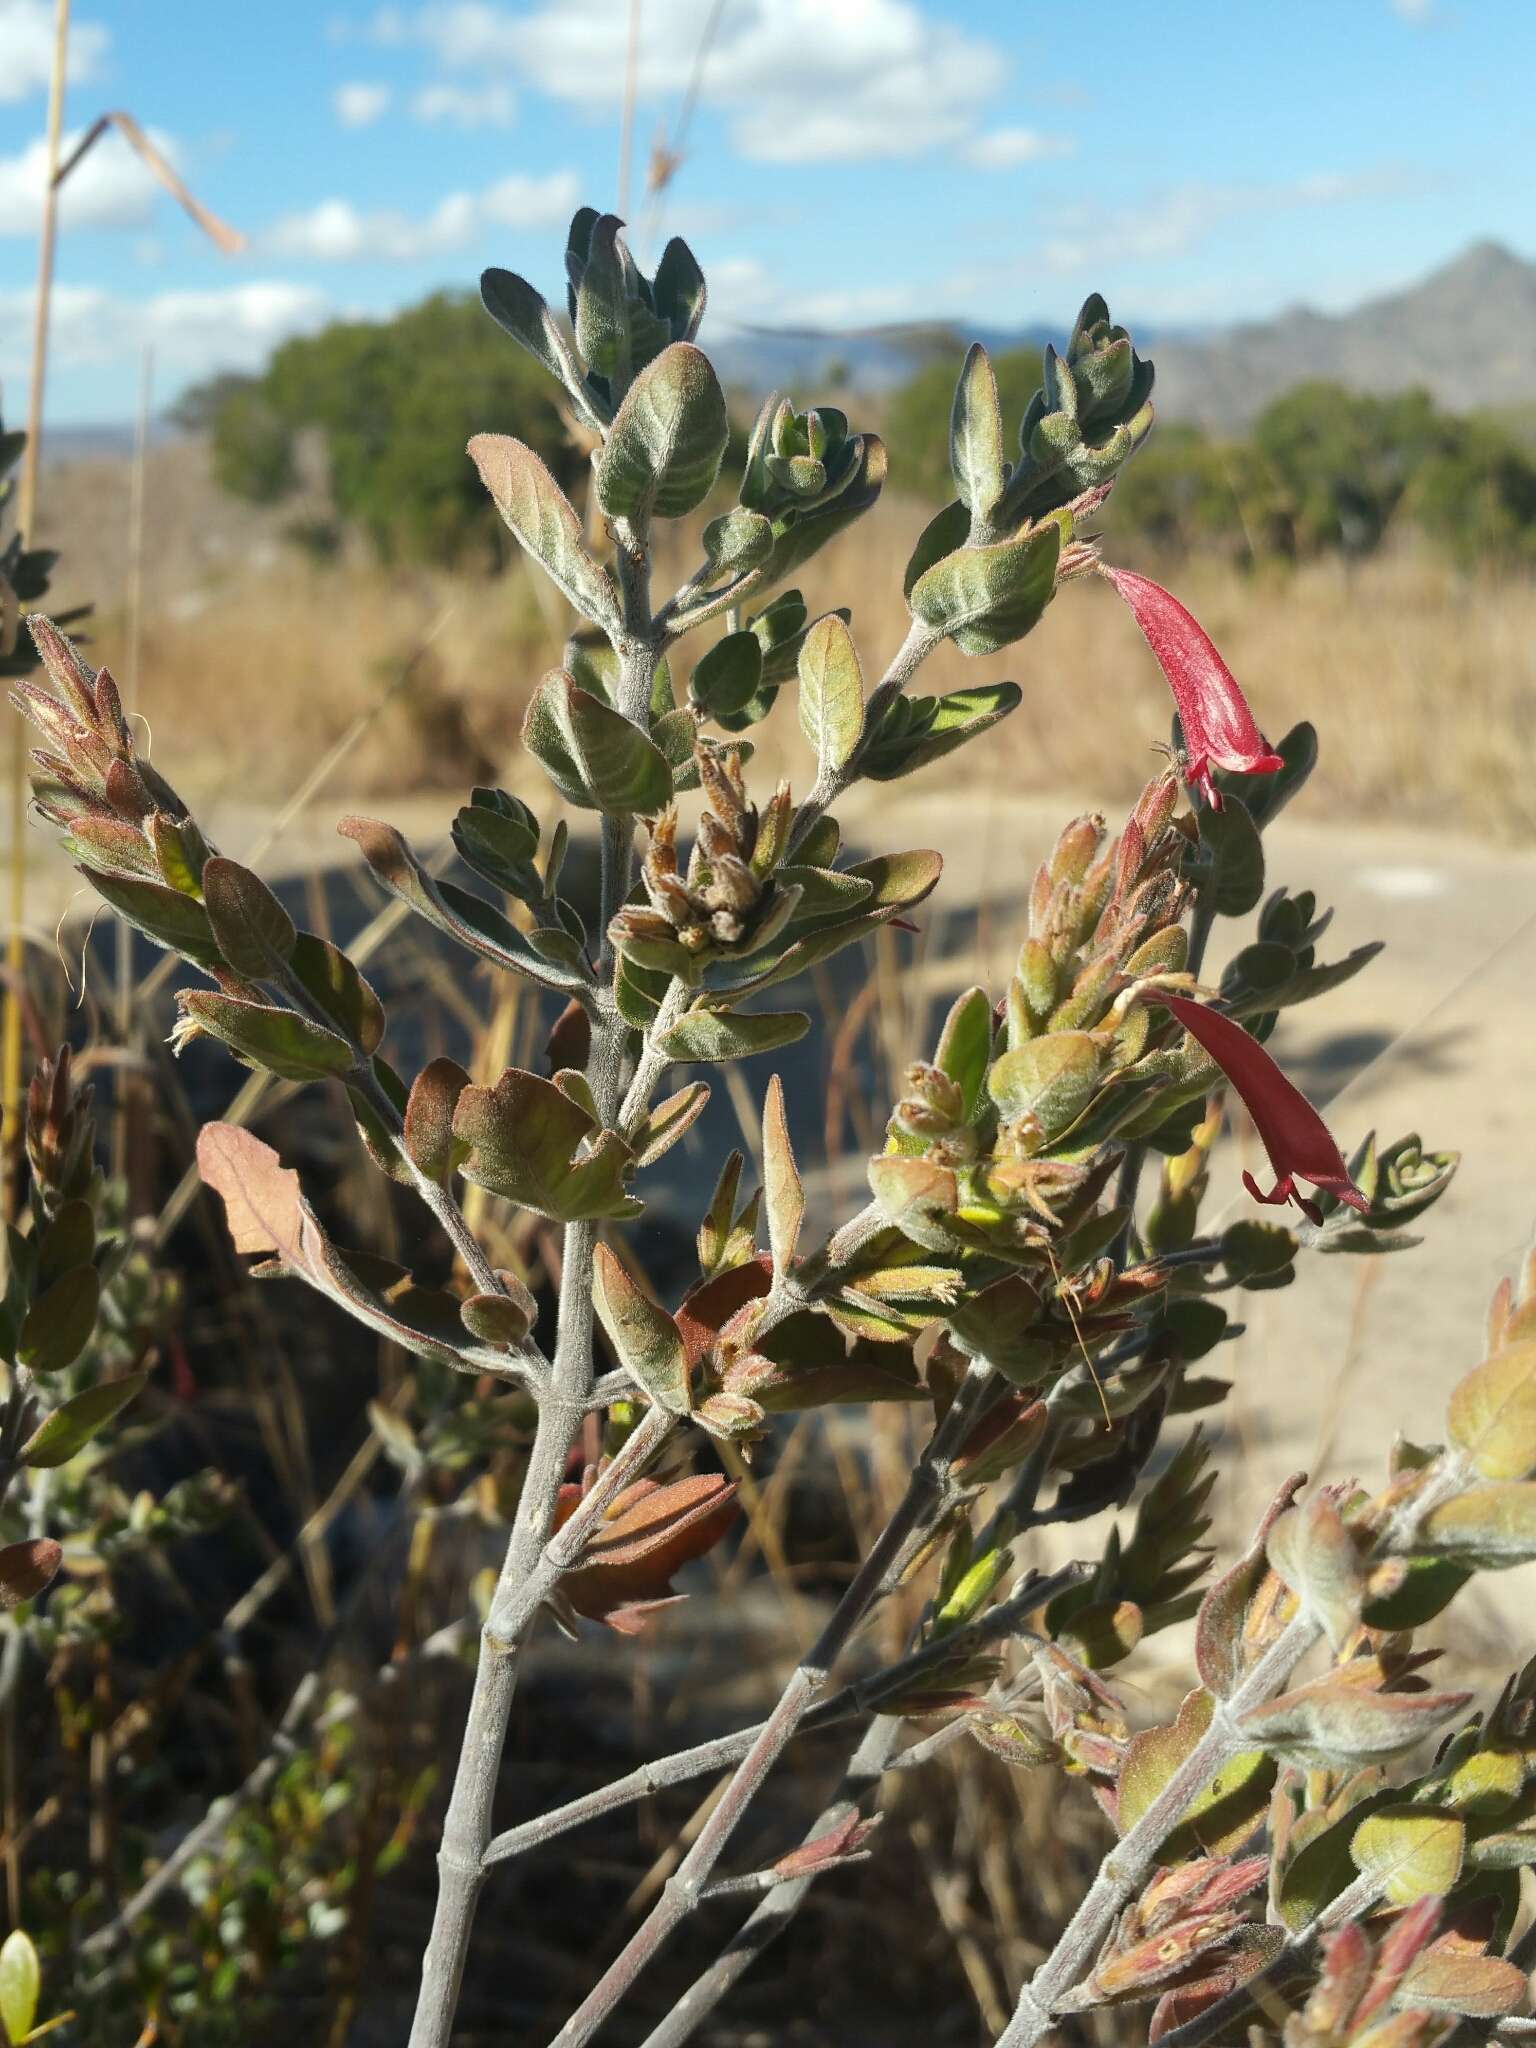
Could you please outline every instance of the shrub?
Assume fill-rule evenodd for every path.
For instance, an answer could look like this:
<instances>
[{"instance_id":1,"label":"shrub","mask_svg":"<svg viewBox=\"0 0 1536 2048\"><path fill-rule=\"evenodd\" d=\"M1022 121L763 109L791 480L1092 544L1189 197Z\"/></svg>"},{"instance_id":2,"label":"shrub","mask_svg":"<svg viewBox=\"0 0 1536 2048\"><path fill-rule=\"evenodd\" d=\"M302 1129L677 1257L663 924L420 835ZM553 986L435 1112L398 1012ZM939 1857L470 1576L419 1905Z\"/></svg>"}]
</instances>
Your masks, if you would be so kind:
<instances>
[{"instance_id":1,"label":"shrub","mask_svg":"<svg viewBox=\"0 0 1536 2048\"><path fill-rule=\"evenodd\" d=\"M43 620L32 626L51 683L16 693L48 741L36 756L35 800L104 899L208 982L181 992L177 1043L211 1037L266 1074L344 1090L371 1156L447 1233L461 1268L447 1289L336 1242L279 1154L233 1122L204 1128L198 1158L237 1247L419 1359L418 1402L379 1421L402 1468L507 1519L506 1558L484 1597L472 1695L442 1829L437 1906L411 2042L448 2043L479 1902L503 1861L538 1851L594 1814L722 1767L731 1774L646 1914L555 2039L572 2048L608 2024L667 1940L707 1901L750 1899L748 1922L649 2036L653 2048L686 2041L823 1875L874 1854L869 1807L885 1770L962 1738L1099 1806L1113 1838L1101 1868L1019 1996L999 2048L1027 2048L1077 2015L1142 2003L1160 2040L1254 2039L1284 1993L1287 2042L1431 2042L1521 2008L1527 1986L1511 1931L1536 1808L1536 1674L1519 1670L1484 1715L1463 1688L1426 1682L1416 1637L1472 1575L1536 1555L1536 1263L1495 1297L1484 1360L1451 1389L1444 1445L1396 1444L1383 1490L1289 1482L1243 1554L1207 1582L1216 1442L1202 1424L1228 1390L1209 1366L1243 1292L1288 1285L1317 1259L1402 1251L1455 1172L1455 1155L1362 1135L1349 1160L1265 1047L1282 1011L1338 988L1376 949L1320 957L1328 917L1312 891L1268 884L1265 832L1317 758L1309 726L1267 742L1214 645L1169 591L1100 559L1112 485L1151 427L1152 369L1095 297L1010 428L986 353L969 351L949 410L953 497L915 541L906 637L883 675L867 681L846 612L811 617L787 579L879 496L886 451L838 409L768 401L695 571L665 597L650 588L653 525L694 513L713 491L730 432L719 381L697 345L705 281L680 241L643 277L612 218L583 209L570 230L571 331L524 279L488 272L485 303L597 441L592 485L612 552L601 561L555 476L527 442L484 431L469 450L497 512L582 622L527 714L527 752L602 844L596 911L566 884L567 831L504 790L477 788L452 823L454 849L489 895L441 874L380 820L342 821L378 881L452 941L547 999L548 1073L511 1065L488 1087L444 1057L407 1079L385 1057L386 1014L353 960L294 921L254 871L218 853L136 742L113 685ZM792 1147L781 1080L766 1085L756 1192L732 1154L698 1218L698 1280L668 1306L648 1284L624 1228L643 1211L648 1168L696 1122L710 1087L695 1071L657 1102L663 1074L776 1053L806 1030L803 1014L755 1000L918 908L939 882L940 856L923 848L851 858L834 813L853 783L915 774L1016 711L1012 683L924 698L909 686L943 640L976 655L1019 644L1078 579L1102 573L1131 610L1173 692L1176 748L1114 835L1097 816L1071 819L1024 888L1017 968L1004 989L962 992L903 1081L859 1211L822 1236ZM932 1420L908 1484L764 1720L497 1834L494 1802L523 1650L540 1615L632 1637L737 1520L736 1487L715 1461L749 1456L785 1412L892 1399ZM849 1719L861 1730L831 1802L741 1872L721 1868L781 1752L806 1728ZM12 1411L62 1361L36 1347L68 1321L52 1276L89 1262L90 1237L45 1196L14 1265ZM559 1227L561 1282L553 1329L466 1220L461 1181ZM1273 1170L1273 1219L1209 1220L1210 1167L1235 1097L1250 1114ZM1192 1686L1171 1720L1133 1731L1127 1700L1144 1640L1194 1617ZM747 733L784 689L796 696L809 786L757 785ZM904 1649L851 1668L844 1657L874 1611L925 1570L928 1600ZM1030 1559L1035 1531L1137 1503L1082 1562L1042 1576ZM1257 922L1213 986L1205 961L1219 918ZM721 627L684 681L670 660L685 632ZM532 1414L516 1472L491 1453Z\"/></svg>"},{"instance_id":2,"label":"shrub","mask_svg":"<svg viewBox=\"0 0 1536 2048\"><path fill-rule=\"evenodd\" d=\"M1246 438L1223 438L1188 423L1165 428L1117 489L1116 518L1121 531L1169 555L1211 550L1250 559L1370 553L1402 525L1413 526L1462 566L1524 564L1536 549L1536 464L1515 432L1489 415L1446 415L1421 390L1382 398L1321 380L1299 385L1260 412ZM947 490L943 369L933 365L914 378L892 401L889 422L895 445L905 451L894 472L898 484L936 502ZM1033 354L1013 351L1000 357L995 369L1006 410L1020 410L1039 383Z\"/></svg>"},{"instance_id":3,"label":"shrub","mask_svg":"<svg viewBox=\"0 0 1536 2048\"><path fill-rule=\"evenodd\" d=\"M555 399L533 365L503 347L477 305L463 296L440 294L386 322L343 322L281 345L260 378L220 381L191 412L209 424L217 480L233 494L264 506L288 499L301 481L303 438L319 441L336 515L364 534L383 559L443 564L484 562L494 558L496 522L462 447L472 432L512 419L557 478L570 482L583 460L566 435Z\"/></svg>"}]
</instances>

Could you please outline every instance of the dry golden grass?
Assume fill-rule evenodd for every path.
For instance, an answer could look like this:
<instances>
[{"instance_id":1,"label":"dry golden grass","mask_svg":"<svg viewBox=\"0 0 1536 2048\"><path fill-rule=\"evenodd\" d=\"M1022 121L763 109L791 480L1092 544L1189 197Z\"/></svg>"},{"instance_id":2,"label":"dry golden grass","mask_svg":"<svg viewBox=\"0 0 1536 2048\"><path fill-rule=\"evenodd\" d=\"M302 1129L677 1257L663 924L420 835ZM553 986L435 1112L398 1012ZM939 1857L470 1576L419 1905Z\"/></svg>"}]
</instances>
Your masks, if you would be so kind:
<instances>
[{"instance_id":1,"label":"dry golden grass","mask_svg":"<svg viewBox=\"0 0 1536 2048\"><path fill-rule=\"evenodd\" d=\"M139 706L151 720L160 757L190 797L235 784L250 797L283 796L355 719L368 718L336 780L356 793L462 785L484 775L518 783L518 725L531 685L558 656L566 624L542 583L514 561L490 582L361 564L317 568L280 539L281 521L228 505L207 480L200 449L184 444L153 457L148 492L150 530ZM1529 579L1471 580L1407 552L1350 566L1333 560L1246 576L1226 564L1143 564L1175 585L1221 646L1272 736L1298 717L1314 718L1326 735L1315 791L1355 815L1422 818L1474 832L1529 837L1536 828L1536 587ZM1082 791L1105 800L1132 795L1168 725L1168 700L1134 625L1105 587L1068 588L1025 645L980 662L943 649L921 674L919 689L949 689L1011 675L1026 688L1023 708L943 774L1023 789ZM65 595L96 597L98 656L120 666L126 652L124 524L128 465L99 463L53 472L48 485L49 528L66 544ZM800 580L813 609L849 602L867 671L876 673L905 628L900 576L924 509L901 501L884 504L811 564ZM761 735L765 766L803 777L807 766L785 702ZM664 585L692 564L689 536L673 534L657 575ZM706 642L703 636L675 662L681 677Z\"/></svg>"}]
</instances>

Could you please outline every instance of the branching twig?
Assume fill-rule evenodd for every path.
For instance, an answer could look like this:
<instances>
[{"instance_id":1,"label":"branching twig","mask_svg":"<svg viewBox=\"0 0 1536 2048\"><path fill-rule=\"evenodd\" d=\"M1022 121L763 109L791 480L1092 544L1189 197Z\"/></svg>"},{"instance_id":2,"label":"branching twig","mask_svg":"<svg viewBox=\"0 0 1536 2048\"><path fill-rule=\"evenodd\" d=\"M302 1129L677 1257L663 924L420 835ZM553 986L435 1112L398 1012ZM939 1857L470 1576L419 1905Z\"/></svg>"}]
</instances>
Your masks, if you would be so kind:
<instances>
[{"instance_id":1,"label":"branching twig","mask_svg":"<svg viewBox=\"0 0 1536 2048\"><path fill-rule=\"evenodd\" d=\"M913 1474L906 1492L814 1644L795 1670L693 1844L644 1922L556 2038L555 2048L578 2048L592 2037L669 1936L696 1906L719 1860L782 1751L797 1730L865 1612L889 1584L911 1536L928 1523L928 1512L942 1492L948 1465L989 1390L994 1368L975 1362Z\"/></svg>"}]
</instances>

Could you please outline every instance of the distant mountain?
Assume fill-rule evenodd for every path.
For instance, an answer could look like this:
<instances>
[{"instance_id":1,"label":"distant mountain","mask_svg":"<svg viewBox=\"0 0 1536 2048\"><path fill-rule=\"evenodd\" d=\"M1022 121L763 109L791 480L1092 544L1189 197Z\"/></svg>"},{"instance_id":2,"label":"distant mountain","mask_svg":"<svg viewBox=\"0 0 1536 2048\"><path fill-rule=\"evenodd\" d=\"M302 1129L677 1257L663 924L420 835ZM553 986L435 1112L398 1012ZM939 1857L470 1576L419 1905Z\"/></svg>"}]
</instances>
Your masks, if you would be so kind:
<instances>
[{"instance_id":1,"label":"distant mountain","mask_svg":"<svg viewBox=\"0 0 1536 2048\"><path fill-rule=\"evenodd\" d=\"M1536 401L1536 266L1496 243L1485 240L1406 290L1367 301L1347 313L1325 316L1301 307L1273 319L1199 339L1167 342L1156 349L1158 406L1163 418L1188 419L1218 427L1239 427L1278 394L1307 379L1324 378L1380 394L1422 385L1447 410L1513 406Z\"/></svg>"},{"instance_id":2,"label":"distant mountain","mask_svg":"<svg viewBox=\"0 0 1536 2048\"><path fill-rule=\"evenodd\" d=\"M1240 427L1273 398L1306 379L1325 378L1377 393L1423 386L1449 411L1536 403L1536 266L1497 243L1484 241L1407 290L1365 301L1349 312L1327 316L1301 306L1266 322L1203 332L1149 328L1128 309L1139 344L1156 357L1158 414L1226 429ZM751 328L717 336L712 351L728 384L751 390L782 389L803 399L839 377L853 391L880 392L895 388L936 355L958 358L966 343L978 338L995 354L1061 339L1070 324L1070 311L1059 326L1027 331L977 330L956 322L826 333Z\"/></svg>"},{"instance_id":3,"label":"distant mountain","mask_svg":"<svg viewBox=\"0 0 1536 2048\"><path fill-rule=\"evenodd\" d=\"M707 341L708 351L727 387L756 394L778 389L804 404L815 394L826 395L841 385L868 394L898 388L934 358L959 358L972 340L979 340L994 354L1024 347L1043 347L1052 330L963 329L958 323L936 322L847 331L756 327L723 330Z\"/></svg>"}]
</instances>

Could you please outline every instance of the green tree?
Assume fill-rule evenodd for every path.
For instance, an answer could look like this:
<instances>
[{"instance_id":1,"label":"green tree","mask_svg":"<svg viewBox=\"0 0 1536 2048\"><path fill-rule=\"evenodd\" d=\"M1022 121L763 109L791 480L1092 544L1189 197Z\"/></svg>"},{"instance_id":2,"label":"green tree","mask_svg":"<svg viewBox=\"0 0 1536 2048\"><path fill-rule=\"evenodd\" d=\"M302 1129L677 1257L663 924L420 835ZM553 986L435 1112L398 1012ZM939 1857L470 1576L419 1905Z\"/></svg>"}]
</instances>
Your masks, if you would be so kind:
<instances>
[{"instance_id":1,"label":"green tree","mask_svg":"<svg viewBox=\"0 0 1536 2048\"><path fill-rule=\"evenodd\" d=\"M1422 390L1378 398L1321 380L1301 384L1268 406L1253 424L1252 445L1259 462L1288 504L1298 553L1340 549L1348 553L1368 553L1381 543L1416 470L1445 447L1454 425Z\"/></svg>"},{"instance_id":2,"label":"green tree","mask_svg":"<svg viewBox=\"0 0 1536 2048\"><path fill-rule=\"evenodd\" d=\"M964 348L958 346L953 356L933 359L891 397L884 428L892 450L892 488L939 505L954 497L955 487L950 468L948 426L956 372ZM1019 420L1041 383L1041 356L1037 348L1020 348L993 358L1003 416Z\"/></svg>"},{"instance_id":3,"label":"green tree","mask_svg":"<svg viewBox=\"0 0 1536 2048\"><path fill-rule=\"evenodd\" d=\"M1443 447L1424 464L1409 484L1405 508L1418 526L1463 565L1536 563L1536 461L1502 425L1484 417L1458 422Z\"/></svg>"},{"instance_id":4,"label":"green tree","mask_svg":"<svg viewBox=\"0 0 1536 2048\"><path fill-rule=\"evenodd\" d=\"M384 560L453 564L498 556L498 525L464 445L488 420L532 445L563 483L571 483L582 465L536 365L488 320L472 296L442 293L386 322L344 322L282 345L259 378L225 381L206 395L217 477L232 494L266 505L283 501L297 486L299 437L313 433L323 449L338 520L365 533Z\"/></svg>"}]
</instances>

